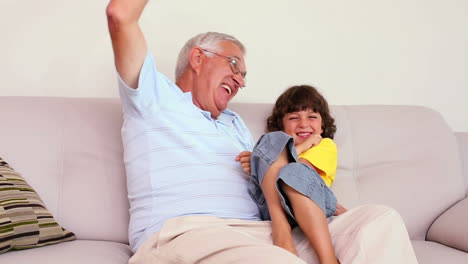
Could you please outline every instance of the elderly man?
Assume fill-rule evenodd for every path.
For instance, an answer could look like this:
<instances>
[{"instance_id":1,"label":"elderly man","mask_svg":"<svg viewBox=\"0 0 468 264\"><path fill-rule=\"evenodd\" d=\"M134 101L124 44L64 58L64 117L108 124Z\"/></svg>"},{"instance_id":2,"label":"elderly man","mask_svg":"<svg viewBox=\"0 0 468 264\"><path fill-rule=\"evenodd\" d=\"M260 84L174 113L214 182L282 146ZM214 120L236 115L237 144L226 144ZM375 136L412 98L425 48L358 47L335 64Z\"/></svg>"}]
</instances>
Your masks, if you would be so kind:
<instances>
[{"instance_id":1,"label":"elderly man","mask_svg":"<svg viewBox=\"0 0 468 264\"><path fill-rule=\"evenodd\" d=\"M107 7L108 22L119 79L119 86L124 116L122 132L130 209L129 240L134 254L129 263L305 263L315 263L316 259L306 239L298 230L295 236L299 257L279 247L272 245L270 221L261 221L256 204L249 195L249 177L243 170L242 165L248 166L254 144L251 134L242 120L237 114L227 109L228 102L245 86L246 67L244 59L245 47L234 37L224 34L211 32L198 35L188 41L179 54L176 71L176 84L158 71L152 56L148 49L138 21L148 0L112 0ZM352 210L341 216L330 224L330 230L338 258L344 263L415 263L415 258L403 222L394 210L380 206L368 206ZM372 236L369 241L377 240L382 242L369 245L362 242L370 231Z\"/></svg>"}]
</instances>

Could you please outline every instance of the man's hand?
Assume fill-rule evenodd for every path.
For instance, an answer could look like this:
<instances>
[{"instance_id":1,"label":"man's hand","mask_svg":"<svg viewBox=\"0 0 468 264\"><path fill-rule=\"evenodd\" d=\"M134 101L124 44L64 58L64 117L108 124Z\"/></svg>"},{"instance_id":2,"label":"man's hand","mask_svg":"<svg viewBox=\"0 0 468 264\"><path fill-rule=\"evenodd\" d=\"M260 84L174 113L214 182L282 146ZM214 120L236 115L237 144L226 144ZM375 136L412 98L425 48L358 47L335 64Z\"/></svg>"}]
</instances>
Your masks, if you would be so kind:
<instances>
[{"instance_id":1,"label":"man's hand","mask_svg":"<svg viewBox=\"0 0 468 264\"><path fill-rule=\"evenodd\" d=\"M249 174L250 176L251 170L251 166L250 162L251 156L251 152L249 151L242 151L235 159L235 161L241 162L240 163L245 173Z\"/></svg>"},{"instance_id":2,"label":"man's hand","mask_svg":"<svg viewBox=\"0 0 468 264\"><path fill-rule=\"evenodd\" d=\"M340 203L337 202L336 206L336 210L334 214L334 216L337 216L346 212L347 210L347 209L343 207Z\"/></svg>"}]
</instances>

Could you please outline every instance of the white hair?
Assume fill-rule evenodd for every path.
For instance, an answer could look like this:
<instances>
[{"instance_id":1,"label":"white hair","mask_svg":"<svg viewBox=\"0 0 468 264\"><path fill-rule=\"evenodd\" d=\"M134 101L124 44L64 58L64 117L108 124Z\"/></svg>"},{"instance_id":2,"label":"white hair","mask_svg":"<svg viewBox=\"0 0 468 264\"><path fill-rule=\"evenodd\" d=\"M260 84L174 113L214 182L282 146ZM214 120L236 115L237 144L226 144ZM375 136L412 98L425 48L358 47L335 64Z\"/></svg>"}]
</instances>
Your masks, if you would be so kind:
<instances>
[{"instance_id":1,"label":"white hair","mask_svg":"<svg viewBox=\"0 0 468 264\"><path fill-rule=\"evenodd\" d=\"M189 58L190 52L192 48L197 46L203 49L206 49L215 52L220 52L220 47L219 43L222 41L229 41L233 43L239 47L245 55L245 48L243 44L233 36L221 33L215 32L207 32L205 33L201 33L190 39L189 39L179 53L176 67L175 72L175 80L177 81L189 65Z\"/></svg>"}]
</instances>

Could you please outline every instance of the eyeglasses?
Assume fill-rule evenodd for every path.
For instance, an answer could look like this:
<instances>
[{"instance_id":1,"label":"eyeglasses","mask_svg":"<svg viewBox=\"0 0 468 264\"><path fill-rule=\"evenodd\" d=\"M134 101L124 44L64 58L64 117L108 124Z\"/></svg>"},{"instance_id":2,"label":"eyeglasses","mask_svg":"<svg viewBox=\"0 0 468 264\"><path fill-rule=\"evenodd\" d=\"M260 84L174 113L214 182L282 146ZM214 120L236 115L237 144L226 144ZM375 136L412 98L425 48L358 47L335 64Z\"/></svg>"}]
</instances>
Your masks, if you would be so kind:
<instances>
[{"instance_id":1,"label":"eyeglasses","mask_svg":"<svg viewBox=\"0 0 468 264\"><path fill-rule=\"evenodd\" d=\"M241 72L239 68L239 63L237 58L223 55L216 53L205 49L201 49L205 52L213 54L224 58L228 60L232 71L235 75L240 74L244 80L246 76L246 72Z\"/></svg>"}]
</instances>

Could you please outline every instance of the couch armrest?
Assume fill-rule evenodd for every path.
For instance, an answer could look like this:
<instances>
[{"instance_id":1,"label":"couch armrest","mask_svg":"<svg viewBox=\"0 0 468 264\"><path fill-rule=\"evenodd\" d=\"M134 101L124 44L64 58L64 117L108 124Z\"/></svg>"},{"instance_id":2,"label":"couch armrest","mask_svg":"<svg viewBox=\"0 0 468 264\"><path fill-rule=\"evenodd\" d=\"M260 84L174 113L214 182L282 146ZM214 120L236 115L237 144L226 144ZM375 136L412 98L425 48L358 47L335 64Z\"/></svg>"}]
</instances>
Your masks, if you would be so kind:
<instances>
[{"instance_id":1,"label":"couch armrest","mask_svg":"<svg viewBox=\"0 0 468 264\"><path fill-rule=\"evenodd\" d=\"M440 243L453 248L468 252L468 197L467 197L454 205L437 218L429 229L427 235L427 240ZM465 189L468 194L468 132L457 132L455 133L459 147L462 170L465 183Z\"/></svg>"},{"instance_id":2,"label":"couch armrest","mask_svg":"<svg viewBox=\"0 0 468 264\"><path fill-rule=\"evenodd\" d=\"M458 249L464 251L468 253L468 196L465 199L457 203L441 215L435 221L429 229L427 236L427 240L440 243L450 247Z\"/></svg>"},{"instance_id":3,"label":"couch armrest","mask_svg":"<svg viewBox=\"0 0 468 264\"><path fill-rule=\"evenodd\" d=\"M457 132L455 133L459 147L460 153L460 159L462 163L462 172L464 176L466 191L468 194L468 132Z\"/></svg>"}]
</instances>

